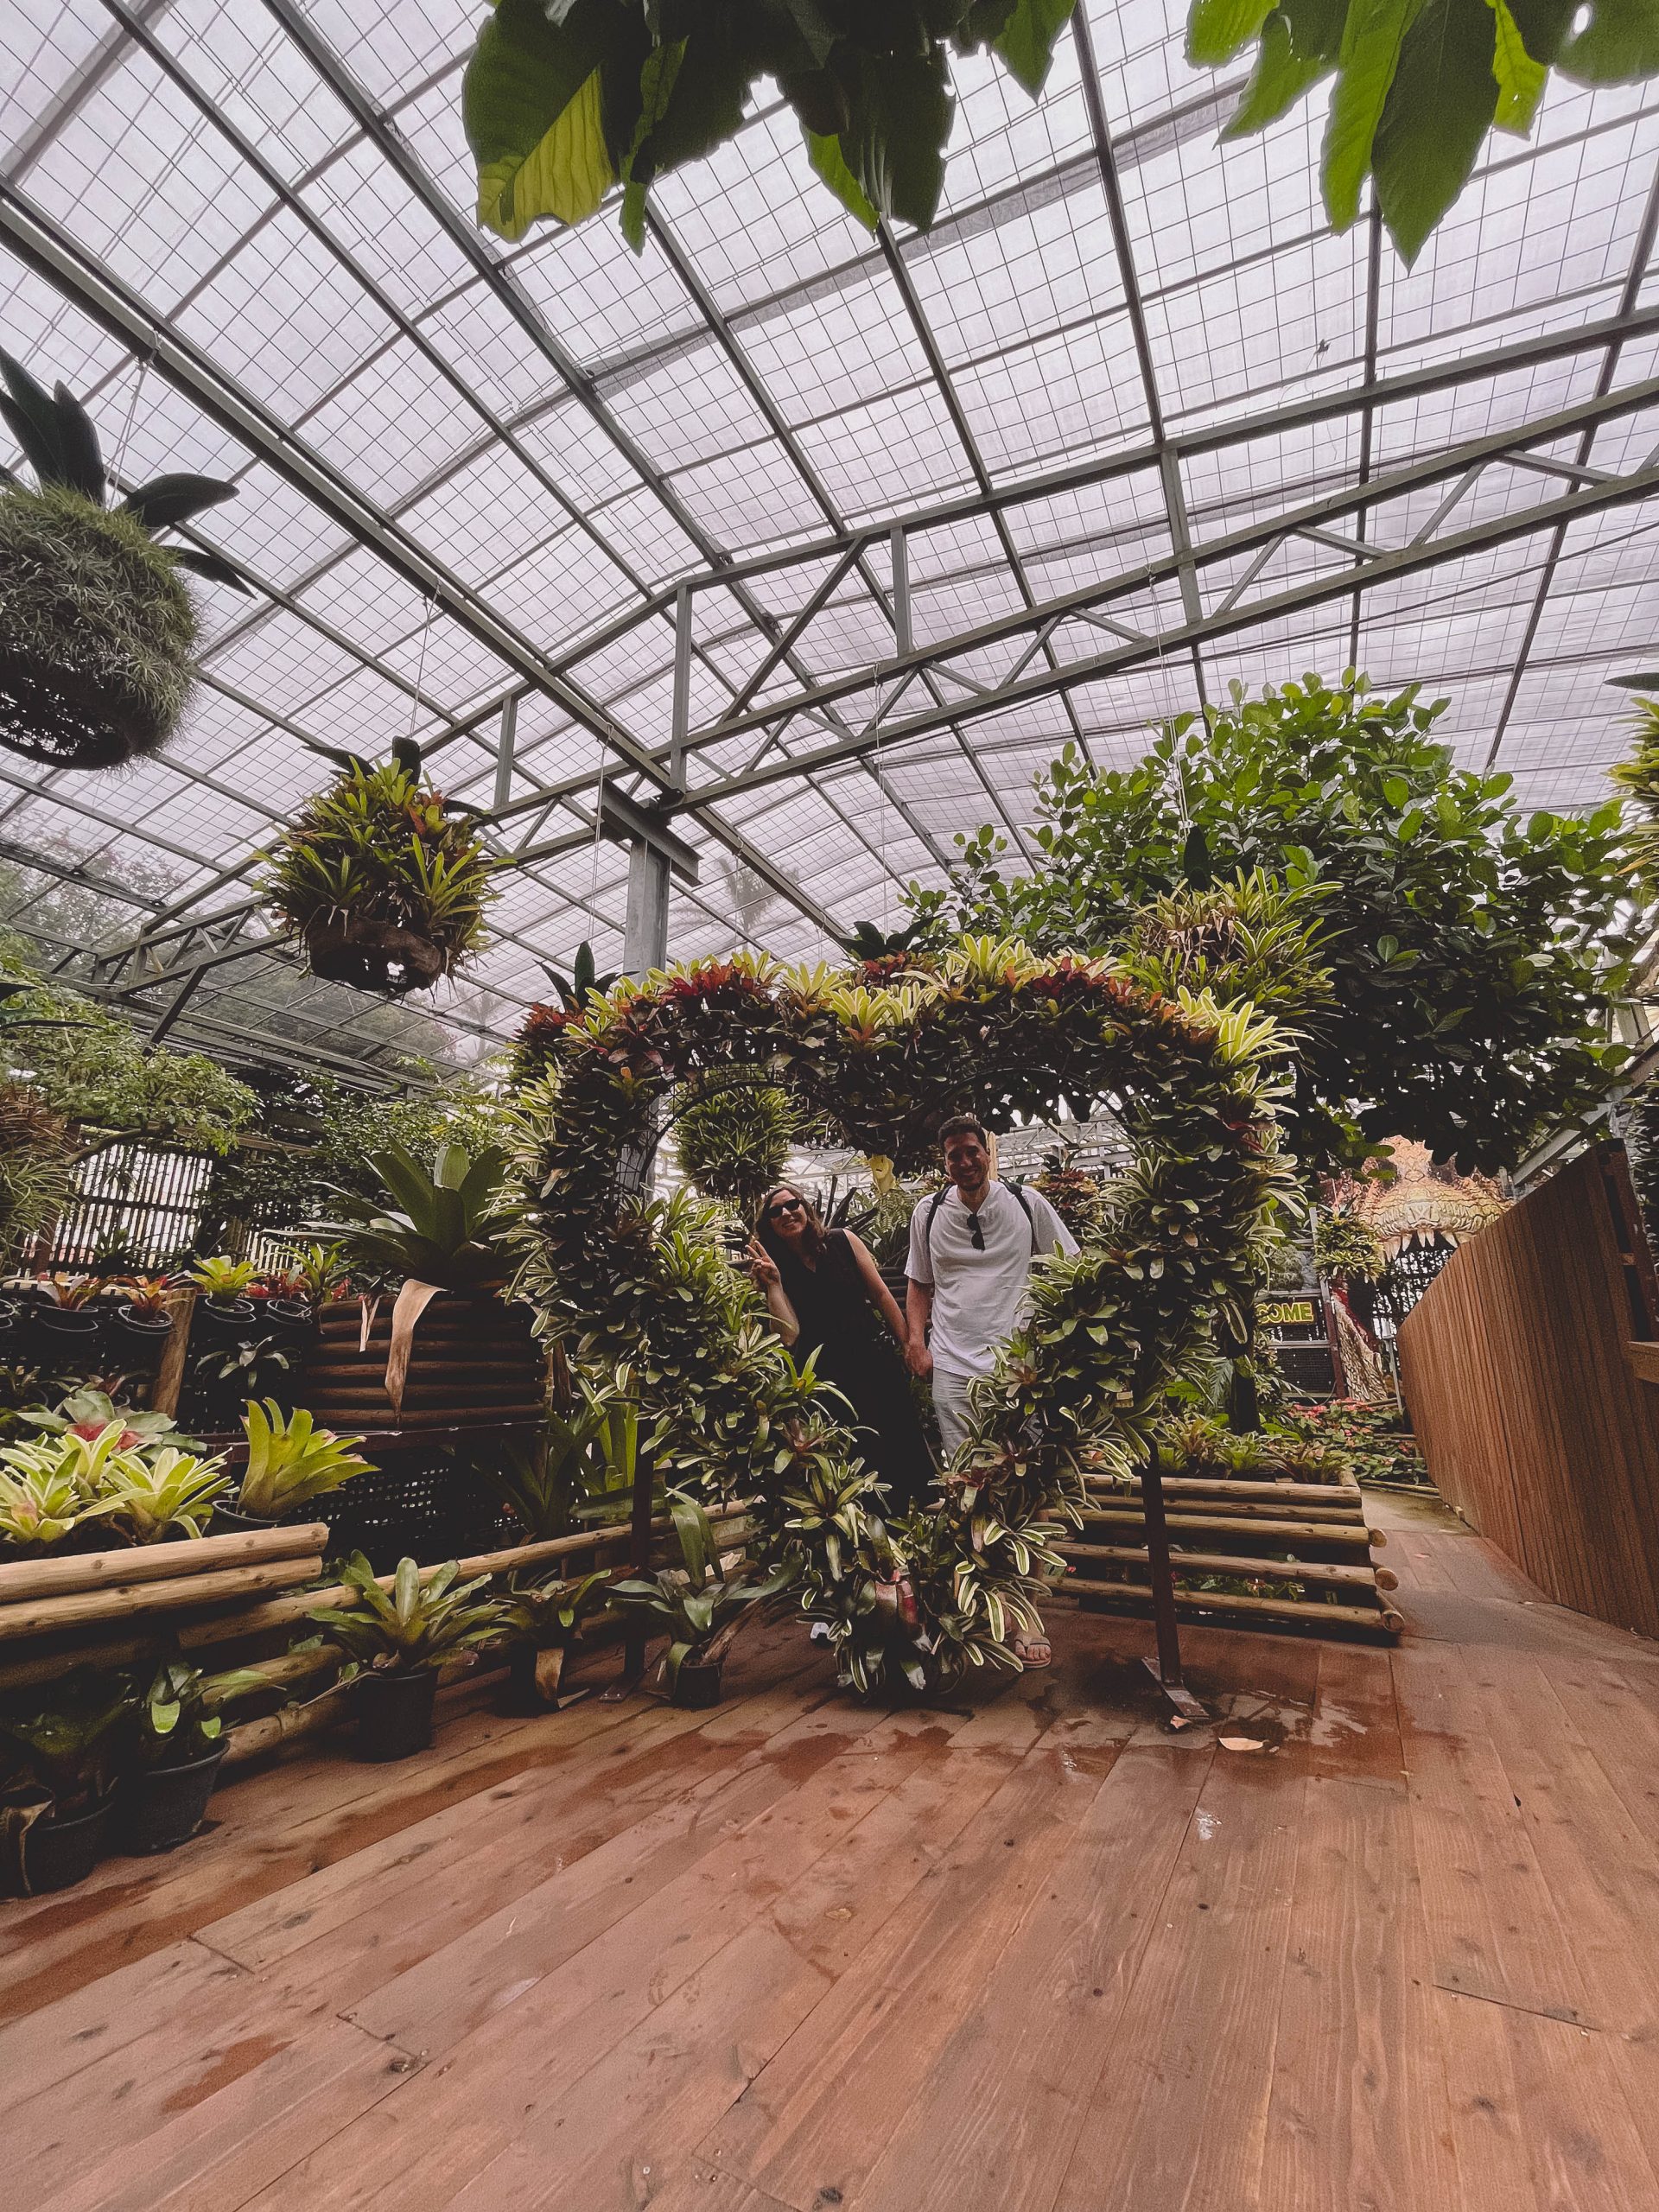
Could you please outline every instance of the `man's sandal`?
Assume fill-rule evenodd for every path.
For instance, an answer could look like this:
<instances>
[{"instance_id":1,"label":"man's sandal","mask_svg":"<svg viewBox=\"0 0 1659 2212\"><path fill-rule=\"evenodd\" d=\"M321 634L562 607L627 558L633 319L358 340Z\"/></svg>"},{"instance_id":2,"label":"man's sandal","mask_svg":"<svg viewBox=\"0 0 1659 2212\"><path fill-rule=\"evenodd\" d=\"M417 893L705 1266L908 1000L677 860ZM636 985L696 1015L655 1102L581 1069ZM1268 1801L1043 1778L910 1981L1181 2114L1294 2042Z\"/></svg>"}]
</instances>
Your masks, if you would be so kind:
<instances>
[{"instance_id":1,"label":"man's sandal","mask_svg":"<svg viewBox=\"0 0 1659 2212\"><path fill-rule=\"evenodd\" d=\"M1052 1651L1048 1638L1041 1637L1033 1637L1028 1639L1017 1637L1011 1642L1014 1655L1025 1670L1036 1670L1047 1668L1052 1665Z\"/></svg>"}]
</instances>

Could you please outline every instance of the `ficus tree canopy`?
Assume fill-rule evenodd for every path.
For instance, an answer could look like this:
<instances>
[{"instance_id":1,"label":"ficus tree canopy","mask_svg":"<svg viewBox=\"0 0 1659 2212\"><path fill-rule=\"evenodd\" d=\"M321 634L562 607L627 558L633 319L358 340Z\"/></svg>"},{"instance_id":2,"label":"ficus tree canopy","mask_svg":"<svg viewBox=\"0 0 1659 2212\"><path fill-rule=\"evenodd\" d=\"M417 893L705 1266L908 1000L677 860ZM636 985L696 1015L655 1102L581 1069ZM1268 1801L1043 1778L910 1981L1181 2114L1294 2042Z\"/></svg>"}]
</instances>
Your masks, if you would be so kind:
<instances>
[{"instance_id":1,"label":"ficus tree canopy","mask_svg":"<svg viewBox=\"0 0 1659 2212\"><path fill-rule=\"evenodd\" d=\"M500 0L480 33L464 85L463 118L477 163L480 222L513 240L542 217L581 222L620 183L622 229L638 249L646 234L648 189L658 175L710 154L734 137L762 79L773 82L799 124L810 166L856 219L871 228L884 217L927 230L937 216L956 104L956 59L988 48L1030 96L1041 91L1072 0ZM1250 55L1251 74L1224 136L1241 137L1274 122L1326 79L1333 79L1321 167L1326 208L1338 229L1356 219L1368 175L1397 248L1408 263L1464 187L1492 127L1526 135L1552 67L1583 84L1627 82L1659 73L1659 0L1191 0L1185 51L1193 65L1222 67Z\"/></svg>"},{"instance_id":2,"label":"ficus tree canopy","mask_svg":"<svg viewBox=\"0 0 1659 2212\"><path fill-rule=\"evenodd\" d=\"M1314 923L1318 988L1274 1013L1298 1038L1287 1141L1308 1167L1337 1166L1395 1135L1426 1141L1439 1156L1486 1170L1513 1165L1543 1132L1601 1098L1625 1055L1606 1038L1606 1002L1624 982L1627 946L1618 927L1626 842L1616 801L1583 816L1519 812L1510 799L1511 779L1461 769L1434 730L1445 702L1422 702L1414 686L1383 697L1360 677L1334 686L1311 677L1164 725L1143 757L1124 770L1096 771L1068 747L1038 784L1037 873L1005 873L1005 843L988 826L960 842L961 868L950 888L911 891L911 904L941 945L965 930L1019 936L1036 950L1133 951L1145 931L1144 911L1176 893L1257 869L1299 894L1298 913ZM1217 967L1206 980L1224 996L1230 978Z\"/></svg>"}]
</instances>

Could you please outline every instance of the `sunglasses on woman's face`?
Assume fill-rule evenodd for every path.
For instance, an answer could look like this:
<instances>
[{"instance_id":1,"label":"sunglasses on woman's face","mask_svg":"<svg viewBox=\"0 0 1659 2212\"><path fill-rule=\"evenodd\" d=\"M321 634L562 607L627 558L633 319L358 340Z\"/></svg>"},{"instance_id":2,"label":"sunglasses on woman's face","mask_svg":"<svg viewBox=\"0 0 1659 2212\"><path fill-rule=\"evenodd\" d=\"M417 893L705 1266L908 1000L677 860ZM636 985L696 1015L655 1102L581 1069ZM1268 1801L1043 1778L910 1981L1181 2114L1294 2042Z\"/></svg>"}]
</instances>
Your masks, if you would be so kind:
<instances>
[{"instance_id":1,"label":"sunglasses on woman's face","mask_svg":"<svg viewBox=\"0 0 1659 2212\"><path fill-rule=\"evenodd\" d=\"M803 1202L797 1198L778 1202L767 1209L767 1220L775 1220L790 1213L804 1211Z\"/></svg>"}]
</instances>

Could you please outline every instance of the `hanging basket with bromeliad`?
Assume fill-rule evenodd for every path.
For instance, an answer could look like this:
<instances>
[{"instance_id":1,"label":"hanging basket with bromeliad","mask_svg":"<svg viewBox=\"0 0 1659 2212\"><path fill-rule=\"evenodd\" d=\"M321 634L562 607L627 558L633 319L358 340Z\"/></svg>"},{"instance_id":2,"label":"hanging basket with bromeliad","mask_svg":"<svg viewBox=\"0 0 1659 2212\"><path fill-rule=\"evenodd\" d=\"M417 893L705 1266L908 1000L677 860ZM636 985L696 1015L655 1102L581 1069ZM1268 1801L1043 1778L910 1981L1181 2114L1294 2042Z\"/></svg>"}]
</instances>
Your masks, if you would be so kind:
<instances>
[{"instance_id":1,"label":"hanging basket with bromeliad","mask_svg":"<svg viewBox=\"0 0 1659 2212\"><path fill-rule=\"evenodd\" d=\"M0 492L0 746L55 768L104 769L154 753L174 735L190 697L199 624L181 569L245 590L234 571L213 554L160 543L156 534L235 494L233 485L192 474L166 474L108 507L109 484L94 427L84 407L60 382L50 394L19 362L0 351L0 413L35 474L36 489L11 479Z\"/></svg>"},{"instance_id":2,"label":"hanging basket with bromeliad","mask_svg":"<svg viewBox=\"0 0 1659 2212\"><path fill-rule=\"evenodd\" d=\"M309 799L273 850L263 887L275 909L297 934L314 976L394 997L431 988L481 943L493 866L475 827L423 780L420 747L406 738L393 744L391 761L376 767L354 755L339 754L342 771L332 785Z\"/></svg>"}]
</instances>

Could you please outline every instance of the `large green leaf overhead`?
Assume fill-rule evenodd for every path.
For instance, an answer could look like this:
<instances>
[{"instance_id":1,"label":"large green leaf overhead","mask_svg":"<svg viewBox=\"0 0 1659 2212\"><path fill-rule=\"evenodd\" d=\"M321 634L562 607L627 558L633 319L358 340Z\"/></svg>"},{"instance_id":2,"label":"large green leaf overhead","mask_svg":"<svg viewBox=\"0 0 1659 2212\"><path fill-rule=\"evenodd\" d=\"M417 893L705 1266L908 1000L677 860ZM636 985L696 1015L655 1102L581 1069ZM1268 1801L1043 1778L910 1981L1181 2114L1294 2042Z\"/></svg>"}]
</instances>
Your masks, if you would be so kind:
<instances>
[{"instance_id":1,"label":"large green leaf overhead","mask_svg":"<svg viewBox=\"0 0 1659 2212\"><path fill-rule=\"evenodd\" d=\"M1357 219L1368 176L1395 247L1408 264L1466 185L1492 127L1525 136L1552 68L1585 86L1634 81L1659 74L1659 0L1287 0L1264 7L1259 0L1192 0L1186 53L1194 64L1220 67L1255 48L1253 72L1224 136L1246 136L1274 122L1327 76L1334 78L1322 151L1321 179L1327 214L1339 231Z\"/></svg>"},{"instance_id":2,"label":"large green leaf overhead","mask_svg":"<svg viewBox=\"0 0 1659 2212\"><path fill-rule=\"evenodd\" d=\"M955 105L950 57L989 47L1033 97L1039 91L1075 0L499 0L469 63L462 99L465 124L478 168L480 222L512 240L543 216L574 223L594 213L614 184L623 185L622 227L636 247L644 241L649 188L657 175L707 155L734 137L761 79L773 80L799 121L810 167L861 223L888 218L926 230L936 217Z\"/></svg>"},{"instance_id":3,"label":"large green leaf overhead","mask_svg":"<svg viewBox=\"0 0 1659 2212\"><path fill-rule=\"evenodd\" d=\"M952 57L988 48L1032 97L1039 92L1076 0L499 0L467 71L463 117L478 168L480 222L512 240L541 218L581 222L620 183L622 227L636 248L643 243L652 180L729 142L764 80L775 84L800 123L808 164L861 223L888 218L926 231L937 216L955 106ZM1552 68L1586 86L1635 81L1659 73L1659 0L1191 0L1185 51L1192 64L1220 69L1251 54L1252 72L1224 136L1247 136L1278 120L1326 77L1334 79L1320 168L1327 213L1338 230L1357 219L1368 178L1397 249L1409 264L1468 181L1491 128L1526 134Z\"/></svg>"}]
</instances>

